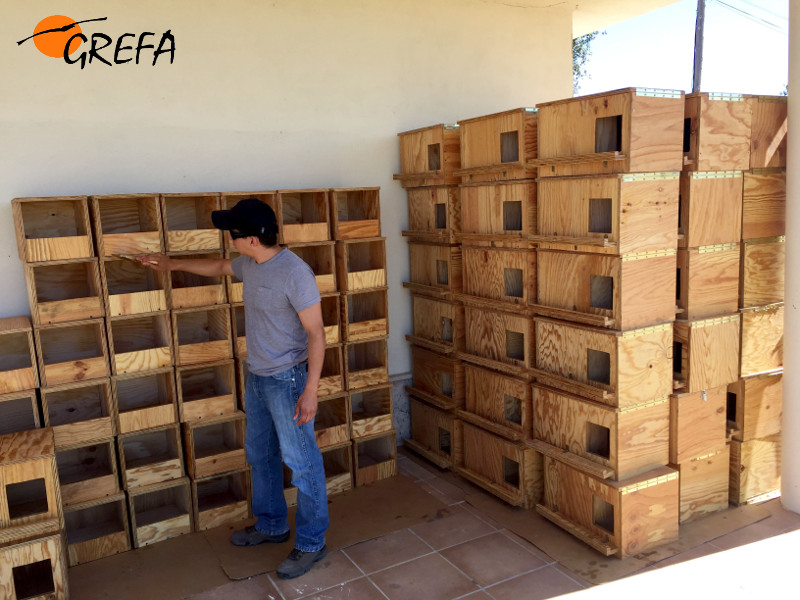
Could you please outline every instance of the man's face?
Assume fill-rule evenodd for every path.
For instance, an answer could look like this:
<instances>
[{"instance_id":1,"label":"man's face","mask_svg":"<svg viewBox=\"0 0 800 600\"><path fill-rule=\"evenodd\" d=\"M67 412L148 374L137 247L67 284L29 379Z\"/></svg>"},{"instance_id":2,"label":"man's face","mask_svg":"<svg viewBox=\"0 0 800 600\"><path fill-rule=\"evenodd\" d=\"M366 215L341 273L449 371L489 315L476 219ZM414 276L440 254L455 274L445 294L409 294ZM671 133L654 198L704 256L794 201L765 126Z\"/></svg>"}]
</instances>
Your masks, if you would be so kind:
<instances>
[{"instance_id":1,"label":"man's face","mask_svg":"<svg viewBox=\"0 0 800 600\"><path fill-rule=\"evenodd\" d=\"M250 236L245 236L233 230L228 232L230 242L232 247L240 254L249 255L248 251L250 247L249 240Z\"/></svg>"}]
</instances>

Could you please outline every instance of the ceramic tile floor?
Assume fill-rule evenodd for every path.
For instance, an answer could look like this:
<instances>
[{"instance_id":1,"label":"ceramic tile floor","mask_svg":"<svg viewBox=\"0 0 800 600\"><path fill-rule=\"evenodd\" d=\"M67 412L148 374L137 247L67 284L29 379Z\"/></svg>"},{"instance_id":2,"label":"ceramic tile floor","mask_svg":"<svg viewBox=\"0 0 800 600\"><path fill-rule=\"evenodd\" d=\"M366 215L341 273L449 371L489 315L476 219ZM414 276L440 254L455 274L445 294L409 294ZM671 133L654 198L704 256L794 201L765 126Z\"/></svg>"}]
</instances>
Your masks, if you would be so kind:
<instances>
[{"instance_id":1,"label":"ceramic tile floor","mask_svg":"<svg viewBox=\"0 0 800 600\"><path fill-rule=\"evenodd\" d=\"M299 599L402 600L521 600L539 600L580 591L593 586L559 564L525 540L502 528L463 500L465 492L440 478L435 467L428 467L400 452L397 469L448 505L449 514L440 519L393 532L381 537L331 552L307 574L294 580L280 580L273 572L190 596L185 600L295 600ZM641 572L653 571L720 552L791 531L800 530L800 515L784 510L777 499L763 504L770 512L770 517L653 565ZM599 587L611 589L616 582Z\"/></svg>"}]
</instances>

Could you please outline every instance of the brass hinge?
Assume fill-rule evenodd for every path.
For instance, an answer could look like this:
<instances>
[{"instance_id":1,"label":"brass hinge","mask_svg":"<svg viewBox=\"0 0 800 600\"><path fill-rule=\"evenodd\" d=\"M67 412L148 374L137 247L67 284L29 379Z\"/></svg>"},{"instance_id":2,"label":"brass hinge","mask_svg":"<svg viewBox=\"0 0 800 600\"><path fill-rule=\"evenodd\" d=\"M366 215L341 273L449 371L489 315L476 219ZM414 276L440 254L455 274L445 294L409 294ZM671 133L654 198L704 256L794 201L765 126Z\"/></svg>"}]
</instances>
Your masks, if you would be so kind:
<instances>
[{"instance_id":1,"label":"brass hinge","mask_svg":"<svg viewBox=\"0 0 800 600\"><path fill-rule=\"evenodd\" d=\"M743 173L741 170L731 170L727 171L717 171L697 172L693 172L690 177L697 180L714 179L722 179L742 177Z\"/></svg>"},{"instance_id":2,"label":"brass hinge","mask_svg":"<svg viewBox=\"0 0 800 600\"><path fill-rule=\"evenodd\" d=\"M702 246L698 248L698 253L701 254L717 252L725 251L735 249L740 245L737 243L727 243L725 244L720 244L714 245Z\"/></svg>"},{"instance_id":3,"label":"brass hinge","mask_svg":"<svg viewBox=\"0 0 800 600\"><path fill-rule=\"evenodd\" d=\"M744 243L746 245L757 245L762 244L781 243L785 243L786 239L785 236L775 236L773 237L761 238L745 240Z\"/></svg>"},{"instance_id":4,"label":"brass hinge","mask_svg":"<svg viewBox=\"0 0 800 600\"><path fill-rule=\"evenodd\" d=\"M712 101L744 101L744 95L737 93L723 93L715 92L708 94L708 99Z\"/></svg>"},{"instance_id":5,"label":"brass hinge","mask_svg":"<svg viewBox=\"0 0 800 600\"><path fill-rule=\"evenodd\" d=\"M707 459L708 458L714 457L719 455L723 451L716 451L718 452L714 452L699 456L691 460L690 462L693 462Z\"/></svg>"},{"instance_id":6,"label":"brass hinge","mask_svg":"<svg viewBox=\"0 0 800 600\"><path fill-rule=\"evenodd\" d=\"M623 332L621 336L622 339L630 339L649 334L654 333L668 331L672 331L672 323L667 323L665 324L642 328Z\"/></svg>"},{"instance_id":7,"label":"brass hinge","mask_svg":"<svg viewBox=\"0 0 800 600\"><path fill-rule=\"evenodd\" d=\"M676 90L661 89L655 88L636 88L636 96L641 97L676 98L674 99L679 99L683 97L683 92Z\"/></svg>"},{"instance_id":8,"label":"brass hinge","mask_svg":"<svg viewBox=\"0 0 800 600\"><path fill-rule=\"evenodd\" d=\"M739 321L739 314L735 315L731 315L723 317L718 317L689 323L691 328L705 327Z\"/></svg>"},{"instance_id":9,"label":"brass hinge","mask_svg":"<svg viewBox=\"0 0 800 600\"><path fill-rule=\"evenodd\" d=\"M788 96L758 96L758 102L763 103L788 103Z\"/></svg>"},{"instance_id":10,"label":"brass hinge","mask_svg":"<svg viewBox=\"0 0 800 600\"><path fill-rule=\"evenodd\" d=\"M762 306L750 307L742 310L743 313L747 313L772 312L776 311L784 306L783 302Z\"/></svg>"},{"instance_id":11,"label":"brass hinge","mask_svg":"<svg viewBox=\"0 0 800 600\"><path fill-rule=\"evenodd\" d=\"M622 181L625 182L648 181L674 180L679 178L681 172L652 172L648 173L626 174L622 175Z\"/></svg>"},{"instance_id":12,"label":"brass hinge","mask_svg":"<svg viewBox=\"0 0 800 600\"><path fill-rule=\"evenodd\" d=\"M678 472L672 472L672 473L630 485L619 489L620 494L624 495L644 489L655 486L677 479L679 476Z\"/></svg>"},{"instance_id":13,"label":"brass hinge","mask_svg":"<svg viewBox=\"0 0 800 600\"><path fill-rule=\"evenodd\" d=\"M628 407L622 408L618 411L621 413L625 413L632 412L651 407L665 403L669 401L669 396L663 396L663 397Z\"/></svg>"},{"instance_id":14,"label":"brass hinge","mask_svg":"<svg viewBox=\"0 0 800 600\"><path fill-rule=\"evenodd\" d=\"M624 254L620 256L622 262L626 262L660 257L677 255L677 249L666 249L664 250L657 250L642 252Z\"/></svg>"},{"instance_id":15,"label":"brass hinge","mask_svg":"<svg viewBox=\"0 0 800 600\"><path fill-rule=\"evenodd\" d=\"M765 168L757 168L751 169L745 173L747 174L754 175L760 175L783 174L785 178L785 167L767 167Z\"/></svg>"}]
</instances>

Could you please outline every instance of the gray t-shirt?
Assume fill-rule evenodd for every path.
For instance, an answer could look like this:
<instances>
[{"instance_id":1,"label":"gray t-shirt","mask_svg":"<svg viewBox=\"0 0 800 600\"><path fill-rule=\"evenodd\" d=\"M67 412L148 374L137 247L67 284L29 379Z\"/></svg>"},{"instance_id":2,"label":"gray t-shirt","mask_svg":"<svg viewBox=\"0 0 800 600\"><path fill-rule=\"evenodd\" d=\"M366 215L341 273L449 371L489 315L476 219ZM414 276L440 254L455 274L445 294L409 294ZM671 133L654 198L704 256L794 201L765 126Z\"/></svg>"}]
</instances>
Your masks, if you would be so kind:
<instances>
[{"instance_id":1,"label":"gray t-shirt","mask_svg":"<svg viewBox=\"0 0 800 600\"><path fill-rule=\"evenodd\" d=\"M308 358L308 337L298 316L299 312L321 301L313 271L303 260L289 250L284 249L268 261L259 264L252 258L240 255L231 262L232 270L243 283L243 296L245 315L249 371L261 376L268 376L285 370Z\"/></svg>"}]
</instances>

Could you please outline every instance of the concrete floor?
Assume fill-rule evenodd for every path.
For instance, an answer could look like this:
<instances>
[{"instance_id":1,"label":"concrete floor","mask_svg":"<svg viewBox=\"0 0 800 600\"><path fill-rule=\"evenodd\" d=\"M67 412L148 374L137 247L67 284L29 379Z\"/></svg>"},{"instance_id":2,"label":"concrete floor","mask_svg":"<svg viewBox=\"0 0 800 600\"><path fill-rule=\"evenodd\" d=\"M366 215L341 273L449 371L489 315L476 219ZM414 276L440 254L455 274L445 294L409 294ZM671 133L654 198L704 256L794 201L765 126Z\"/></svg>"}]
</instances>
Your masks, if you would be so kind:
<instances>
[{"instance_id":1,"label":"concrete floor","mask_svg":"<svg viewBox=\"0 0 800 600\"><path fill-rule=\"evenodd\" d=\"M761 504L771 516L655 564L634 575L601 586L588 582L463 500L463 493L440 477L436 469L400 453L397 469L450 507L450 516L404 529L332 552L303 577L287 581L279 579L273 572L186 597L186 600L264 600L268 599L433 600L534 600L577 594L579 598L601 597L618 599L636 596L672 599L681 594L687 599L800 597L794 577L797 550L800 546L800 515L783 509L778 498Z\"/></svg>"}]
</instances>

